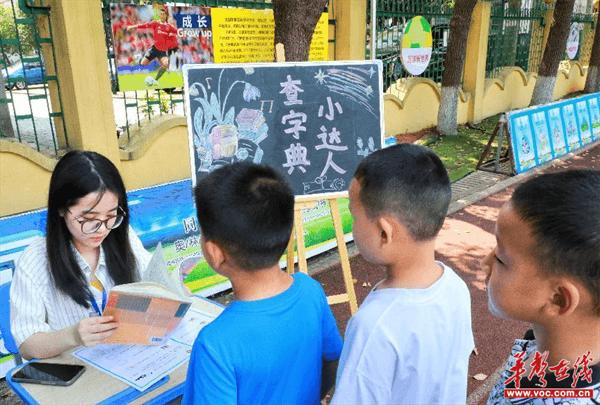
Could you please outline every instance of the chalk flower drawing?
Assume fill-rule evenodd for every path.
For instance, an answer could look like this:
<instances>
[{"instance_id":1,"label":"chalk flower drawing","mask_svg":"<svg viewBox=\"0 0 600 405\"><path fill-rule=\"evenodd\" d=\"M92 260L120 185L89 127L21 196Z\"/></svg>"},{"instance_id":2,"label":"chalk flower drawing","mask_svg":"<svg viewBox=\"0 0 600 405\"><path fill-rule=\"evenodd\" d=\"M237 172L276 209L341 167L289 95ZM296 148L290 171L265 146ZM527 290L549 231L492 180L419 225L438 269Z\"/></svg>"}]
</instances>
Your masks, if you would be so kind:
<instances>
[{"instance_id":1,"label":"chalk flower drawing","mask_svg":"<svg viewBox=\"0 0 600 405\"><path fill-rule=\"evenodd\" d=\"M239 85L243 85L242 92L242 99L247 102L258 100L261 95L260 89L245 80L235 80L229 86L223 99L221 89L224 69L219 73L216 92L211 84L212 78L206 77L205 83L195 82L191 84L189 93L200 105L193 114L194 139L198 161L199 159L198 171L208 172L217 167L238 160L245 160L250 159L256 163L261 162L263 153L258 144L267 137L268 128L261 110L242 108L236 117L235 107L227 108L227 103L232 92ZM244 70L247 75L254 73L253 70Z\"/></svg>"}]
</instances>

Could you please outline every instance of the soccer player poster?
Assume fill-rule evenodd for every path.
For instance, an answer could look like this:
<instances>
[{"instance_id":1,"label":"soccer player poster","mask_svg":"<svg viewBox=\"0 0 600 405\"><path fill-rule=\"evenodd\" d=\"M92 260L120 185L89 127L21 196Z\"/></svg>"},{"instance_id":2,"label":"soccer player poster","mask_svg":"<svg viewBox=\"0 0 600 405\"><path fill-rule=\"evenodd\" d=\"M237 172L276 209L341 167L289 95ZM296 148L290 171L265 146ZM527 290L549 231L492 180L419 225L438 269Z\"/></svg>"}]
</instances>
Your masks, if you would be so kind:
<instances>
[{"instance_id":1,"label":"soccer player poster","mask_svg":"<svg viewBox=\"0 0 600 405\"><path fill-rule=\"evenodd\" d=\"M213 63L213 46L210 7L183 7L156 5L111 4L111 20L113 40L119 87L121 91L182 87L183 83L181 68L186 63Z\"/></svg>"}]
</instances>

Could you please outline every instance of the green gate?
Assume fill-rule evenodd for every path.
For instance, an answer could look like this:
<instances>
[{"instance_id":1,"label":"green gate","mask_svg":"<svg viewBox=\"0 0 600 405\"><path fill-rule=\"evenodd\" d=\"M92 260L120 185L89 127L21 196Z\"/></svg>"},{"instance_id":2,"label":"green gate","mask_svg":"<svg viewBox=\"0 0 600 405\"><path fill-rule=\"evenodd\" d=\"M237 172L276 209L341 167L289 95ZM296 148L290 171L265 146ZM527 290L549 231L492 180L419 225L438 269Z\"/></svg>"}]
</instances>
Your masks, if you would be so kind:
<instances>
[{"instance_id":1,"label":"green gate","mask_svg":"<svg viewBox=\"0 0 600 405\"><path fill-rule=\"evenodd\" d=\"M450 21L453 11L453 3L446 0L377 0L376 17L376 58L383 61L383 72L384 88L387 88L398 79L413 76L404 69L401 60L401 38L406 23L412 18L419 15L425 17L432 26L433 46L430 64L421 76L431 79L436 82L441 82L444 60L446 55ZM367 26L367 56L370 57L370 38L371 34L370 22ZM370 15L370 0L368 7Z\"/></svg>"},{"instance_id":2,"label":"green gate","mask_svg":"<svg viewBox=\"0 0 600 405\"><path fill-rule=\"evenodd\" d=\"M526 72L537 72L538 67L543 53L544 19L547 9L545 3L540 0L494 0L492 4L486 66L486 77L496 77L504 67L513 66L521 67Z\"/></svg>"},{"instance_id":3,"label":"green gate","mask_svg":"<svg viewBox=\"0 0 600 405\"><path fill-rule=\"evenodd\" d=\"M69 146L66 128L63 117L60 87L55 60L55 55L50 18L50 9L44 2L38 1L33 5L24 0L8 0L0 4L0 138L10 139L27 144L38 151L55 156L59 154L59 150Z\"/></svg>"}]
</instances>

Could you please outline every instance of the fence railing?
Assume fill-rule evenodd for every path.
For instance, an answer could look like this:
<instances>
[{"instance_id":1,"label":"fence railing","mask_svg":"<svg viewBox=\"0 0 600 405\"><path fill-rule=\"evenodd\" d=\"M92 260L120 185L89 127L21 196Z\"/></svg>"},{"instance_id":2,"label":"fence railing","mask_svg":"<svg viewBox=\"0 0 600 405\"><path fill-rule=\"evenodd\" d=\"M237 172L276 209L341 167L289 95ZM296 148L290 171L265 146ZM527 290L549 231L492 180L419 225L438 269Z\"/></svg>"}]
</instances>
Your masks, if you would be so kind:
<instances>
[{"instance_id":1,"label":"fence railing","mask_svg":"<svg viewBox=\"0 0 600 405\"><path fill-rule=\"evenodd\" d=\"M29 145L38 151L57 156L59 150L69 146L66 126L64 122L60 86L57 70L50 17L50 9L43 2L37 1L32 6L23 0L11 0L0 3L0 17L2 21L0 32L0 138L13 139Z\"/></svg>"},{"instance_id":2,"label":"fence railing","mask_svg":"<svg viewBox=\"0 0 600 405\"><path fill-rule=\"evenodd\" d=\"M547 6L543 1L535 0L515 1L511 0L494 0L491 11L487 53L486 72L486 77L496 77L503 68L509 66L517 66L528 72L537 72L543 53L544 29L544 17L547 11Z\"/></svg>"}]
</instances>

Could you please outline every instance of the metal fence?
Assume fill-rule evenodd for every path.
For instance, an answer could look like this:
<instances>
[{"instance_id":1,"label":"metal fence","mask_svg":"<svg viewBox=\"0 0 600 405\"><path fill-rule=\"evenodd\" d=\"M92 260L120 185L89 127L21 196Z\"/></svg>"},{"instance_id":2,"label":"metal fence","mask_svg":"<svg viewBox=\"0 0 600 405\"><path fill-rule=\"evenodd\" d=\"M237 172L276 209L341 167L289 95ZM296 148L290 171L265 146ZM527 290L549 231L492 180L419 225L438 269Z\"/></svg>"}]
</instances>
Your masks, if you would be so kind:
<instances>
[{"instance_id":1,"label":"metal fence","mask_svg":"<svg viewBox=\"0 0 600 405\"><path fill-rule=\"evenodd\" d=\"M593 41L595 25L597 22L597 16L593 15L591 4L589 6L586 4L575 8L571 23L575 23L579 24L579 46L577 54L574 59L585 65L589 63Z\"/></svg>"},{"instance_id":2,"label":"metal fence","mask_svg":"<svg viewBox=\"0 0 600 405\"><path fill-rule=\"evenodd\" d=\"M387 88L398 79L413 76L403 68L401 60L401 46L400 41L407 22L412 18L419 15L425 17L432 27L433 46L430 64L421 76L437 82L441 81L444 61L447 50L447 44L449 32L449 23L453 13L452 2L447 0L376 0L376 34L375 47L376 58L382 60L383 64L384 88ZM367 56L370 57L371 30L369 17L367 27ZM369 15L371 8L369 3Z\"/></svg>"},{"instance_id":3,"label":"metal fence","mask_svg":"<svg viewBox=\"0 0 600 405\"><path fill-rule=\"evenodd\" d=\"M154 118L167 114L184 115L182 89L153 89L141 91L120 91L118 85L115 54L113 50L110 8L110 0L102 0L107 52L113 92L113 101L117 131L129 139L133 130L142 126L145 121L150 121ZM234 7L252 9L272 9L271 0L183 0L176 3L192 6L225 7ZM128 0L120 3L139 4L148 4L142 0ZM334 0L329 0L329 14L333 15ZM335 19L330 18L329 25L333 27L335 34ZM164 0L160 0L155 3L168 3ZM336 41L330 38L329 43Z\"/></svg>"},{"instance_id":4,"label":"metal fence","mask_svg":"<svg viewBox=\"0 0 600 405\"><path fill-rule=\"evenodd\" d=\"M517 66L528 72L537 72L543 53L544 27L544 17L547 11L547 5L542 0L494 0L492 4L486 66L486 77L496 77L503 68L509 66Z\"/></svg>"},{"instance_id":5,"label":"metal fence","mask_svg":"<svg viewBox=\"0 0 600 405\"><path fill-rule=\"evenodd\" d=\"M56 156L59 150L69 146L66 127L64 123L59 79L57 75L57 70L50 18L50 8L38 0L33 6L22 0L9 0L0 5L0 138L13 139L29 145L39 151Z\"/></svg>"}]
</instances>

